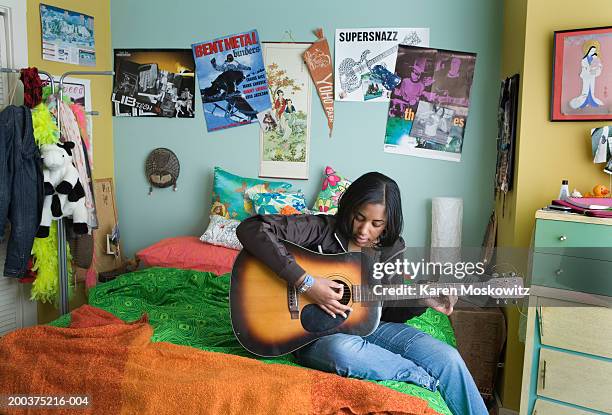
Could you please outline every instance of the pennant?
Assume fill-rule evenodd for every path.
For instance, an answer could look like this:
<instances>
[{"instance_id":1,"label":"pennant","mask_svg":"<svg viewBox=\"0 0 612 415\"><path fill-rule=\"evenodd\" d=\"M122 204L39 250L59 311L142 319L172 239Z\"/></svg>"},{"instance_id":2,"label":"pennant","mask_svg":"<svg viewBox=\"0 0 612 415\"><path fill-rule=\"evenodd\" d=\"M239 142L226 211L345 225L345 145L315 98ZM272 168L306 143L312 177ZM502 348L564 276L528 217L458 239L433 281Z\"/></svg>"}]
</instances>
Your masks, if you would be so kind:
<instances>
[{"instance_id":1,"label":"pennant","mask_svg":"<svg viewBox=\"0 0 612 415\"><path fill-rule=\"evenodd\" d=\"M334 119L334 89L332 61L329 46L326 38L323 38L323 29L318 29L314 31L318 39L303 54L304 59L316 88L328 120L329 134L331 138Z\"/></svg>"}]
</instances>

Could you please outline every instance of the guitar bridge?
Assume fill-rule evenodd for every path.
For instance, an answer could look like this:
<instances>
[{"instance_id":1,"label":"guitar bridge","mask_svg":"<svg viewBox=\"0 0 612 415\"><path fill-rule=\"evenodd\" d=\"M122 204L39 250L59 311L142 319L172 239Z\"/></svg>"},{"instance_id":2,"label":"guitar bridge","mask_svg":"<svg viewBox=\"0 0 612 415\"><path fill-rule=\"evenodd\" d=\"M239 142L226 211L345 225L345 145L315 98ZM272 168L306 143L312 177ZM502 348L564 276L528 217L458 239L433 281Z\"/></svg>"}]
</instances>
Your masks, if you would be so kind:
<instances>
[{"instance_id":1,"label":"guitar bridge","mask_svg":"<svg viewBox=\"0 0 612 415\"><path fill-rule=\"evenodd\" d=\"M287 286L287 296L288 306L291 318L292 319L299 319L299 303L297 294L296 289L293 285L289 284Z\"/></svg>"}]
</instances>

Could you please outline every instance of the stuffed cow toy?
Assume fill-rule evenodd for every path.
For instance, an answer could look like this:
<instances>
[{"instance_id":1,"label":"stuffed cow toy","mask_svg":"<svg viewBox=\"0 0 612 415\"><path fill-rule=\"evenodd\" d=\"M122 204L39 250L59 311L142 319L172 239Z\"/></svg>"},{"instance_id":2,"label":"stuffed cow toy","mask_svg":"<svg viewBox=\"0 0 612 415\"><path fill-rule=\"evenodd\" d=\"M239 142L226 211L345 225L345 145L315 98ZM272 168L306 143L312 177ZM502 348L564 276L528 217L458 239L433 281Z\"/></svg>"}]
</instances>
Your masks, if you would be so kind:
<instances>
[{"instance_id":1,"label":"stuffed cow toy","mask_svg":"<svg viewBox=\"0 0 612 415\"><path fill-rule=\"evenodd\" d=\"M41 147L43 165L44 191L45 195L41 222L36 237L43 238L48 236L52 220L64 217L72 217L74 233L83 234L88 232L87 220L88 212L85 203L85 193L79 178L78 172L72 161L72 150L76 145L72 142L55 144L46 144Z\"/></svg>"}]
</instances>

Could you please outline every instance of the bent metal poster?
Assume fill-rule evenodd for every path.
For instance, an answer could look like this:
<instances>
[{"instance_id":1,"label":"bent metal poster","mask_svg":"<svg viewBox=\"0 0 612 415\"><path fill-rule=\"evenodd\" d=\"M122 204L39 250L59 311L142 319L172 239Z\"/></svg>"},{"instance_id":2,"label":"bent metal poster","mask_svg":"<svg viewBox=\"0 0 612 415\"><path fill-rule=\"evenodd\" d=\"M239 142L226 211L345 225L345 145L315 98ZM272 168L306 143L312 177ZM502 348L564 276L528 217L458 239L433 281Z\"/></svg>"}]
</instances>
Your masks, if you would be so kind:
<instances>
[{"instance_id":1,"label":"bent metal poster","mask_svg":"<svg viewBox=\"0 0 612 415\"><path fill-rule=\"evenodd\" d=\"M242 33L226 36L212 40L198 43L192 45L200 91L207 128L209 132L258 122L257 114L271 108L268 85L260 41L257 30L252 30Z\"/></svg>"}]
</instances>

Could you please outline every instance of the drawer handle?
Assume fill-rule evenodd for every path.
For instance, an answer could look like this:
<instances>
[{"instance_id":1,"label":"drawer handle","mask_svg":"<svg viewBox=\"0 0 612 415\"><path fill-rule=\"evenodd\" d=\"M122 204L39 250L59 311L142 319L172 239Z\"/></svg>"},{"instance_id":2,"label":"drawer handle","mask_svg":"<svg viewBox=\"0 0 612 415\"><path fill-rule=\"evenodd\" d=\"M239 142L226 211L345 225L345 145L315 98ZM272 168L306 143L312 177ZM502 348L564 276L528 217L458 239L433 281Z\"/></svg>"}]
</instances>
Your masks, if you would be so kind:
<instances>
[{"instance_id":1,"label":"drawer handle","mask_svg":"<svg viewBox=\"0 0 612 415\"><path fill-rule=\"evenodd\" d=\"M542 306L538 306L536 311L536 315L540 331L540 337L543 337L544 333L543 332L542 310Z\"/></svg>"},{"instance_id":2,"label":"drawer handle","mask_svg":"<svg viewBox=\"0 0 612 415\"><path fill-rule=\"evenodd\" d=\"M567 240L567 236L565 235L561 235L559 238L560 241L565 241Z\"/></svg>"},{"instance_id":3,"label":"drawer handle","mask_svg":"<svg viewBox=\"0 0 612 415\"><path fill-rule=\"evenodd\" d=\"M545 385L546 367L546 360L543 360L542 378L542 389L545 389Z\"/></svg>"},{"instance_id":4,"label":"drawer handle","mask_svg":"<svg viewBox=\"0 0 612 415\"><path fill-rule=\"evenodd\" d=\"M564 269L560 269L556 270L555 274L558 276L562 275L564 271L562 270Z\"/></svg>"}]
</instances>

